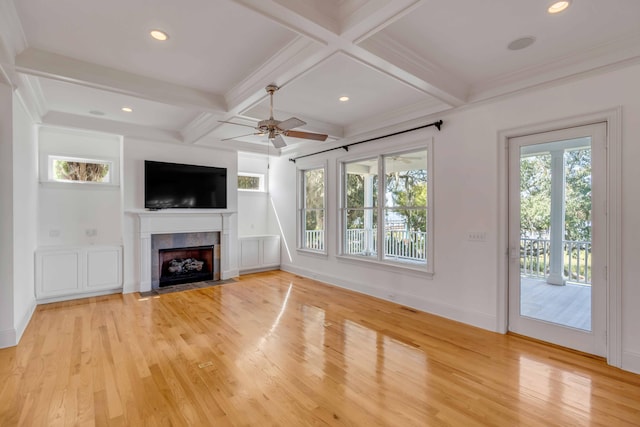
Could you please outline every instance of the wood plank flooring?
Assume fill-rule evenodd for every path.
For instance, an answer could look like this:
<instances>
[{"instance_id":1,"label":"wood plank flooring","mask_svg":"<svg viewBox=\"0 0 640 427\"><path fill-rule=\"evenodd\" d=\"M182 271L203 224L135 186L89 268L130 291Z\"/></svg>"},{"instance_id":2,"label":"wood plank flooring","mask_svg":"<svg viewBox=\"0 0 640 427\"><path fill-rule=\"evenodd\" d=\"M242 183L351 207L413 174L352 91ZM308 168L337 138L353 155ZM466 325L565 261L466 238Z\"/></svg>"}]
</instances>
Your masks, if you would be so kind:
<instances>
[{"instance_id":1,"label":"wood plank flooring","mask_svg":"<svg viewBox=\"0 0 640 427\"><path fill-rule=\"evenodd\" d=\"M355 426L497 426L640 425L640 376L609 367L601 360L517 337L492 333L283 272L272 272L244 276L236 283L145 298L137 294L117 295L39 306L18 347L0 350L0 426L110 426L308 426L336 425Z\"/></svg>"}]
</instances>

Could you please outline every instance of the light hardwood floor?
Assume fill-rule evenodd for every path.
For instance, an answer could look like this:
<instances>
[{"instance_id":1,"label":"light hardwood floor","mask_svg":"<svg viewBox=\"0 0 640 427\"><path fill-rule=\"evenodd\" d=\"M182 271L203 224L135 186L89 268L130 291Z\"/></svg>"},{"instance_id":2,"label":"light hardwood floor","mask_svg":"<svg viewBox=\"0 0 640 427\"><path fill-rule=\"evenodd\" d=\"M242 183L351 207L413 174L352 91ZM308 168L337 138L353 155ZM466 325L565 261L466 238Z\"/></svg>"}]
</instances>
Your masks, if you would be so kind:
<instances>
[{"instance_id":1,"label":"light hardwood floor","mask_svg":"<svg viewBox=\"0 0 640 427\"><path fill-rule=\"evenodd\" d=\"M137 294L117 295L39 306L18 347L0 350L0 426L55 426L90 425L295 426L315 425L388 426L432 426L600 425L607 426L640 425L640 376L609 367L601 360L513 336L492 333L282 272L273 272L245 276L237 283L146 298Z\"/></svg>"}]
</instances>

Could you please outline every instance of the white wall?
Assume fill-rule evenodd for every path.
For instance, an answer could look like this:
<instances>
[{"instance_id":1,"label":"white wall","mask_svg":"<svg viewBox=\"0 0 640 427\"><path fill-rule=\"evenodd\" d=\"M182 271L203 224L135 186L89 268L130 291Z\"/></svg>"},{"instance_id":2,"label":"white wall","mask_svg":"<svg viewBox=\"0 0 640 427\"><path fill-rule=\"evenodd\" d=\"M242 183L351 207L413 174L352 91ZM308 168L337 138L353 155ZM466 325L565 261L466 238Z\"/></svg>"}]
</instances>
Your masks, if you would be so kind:
<instances>
[{"instance_id":1,"label":"white wall","mask_svg":"<svg viewBox=\"0 0 640 427\"><path fill-rule=\"evenodd\" d=\"M238 172L253 173L263 174L265 177L265 192L259 192L238 191L238 233L240 237L245 236L270 234L269 221L268 222L270 207L267 189L269 188L268 169L268 157L262 154L238 152Z\"/></svg>"},{"instance_id":2,"label":"white wall","mask_svg":"<svg viewBox=\"0 0 640 427\"><path fill-rule=\"evenodd\" d=\"M0 82L0 348L16 345L16 336L14 326L14 296L13 277L14 267L13 262L14 258L13 245L14 234L13 225L13 130L12 91L10 87Z\"/></svg>"},{"instance_id":3,"label":"white wall","mask_svg":"<svg viewBox=\"0 0 640 427\"><path fill-rule=\"evenodd\" d=\"M136 213L144 211L144 160L148 160L208 166L223 167L227 168L227 209L215 211L222 212L237 212L238 207L237 186L237 173L238 161L236 152L214 149L192 145L184 145L154 142L125 138L123 146L123 195L124 203L124 292L137 292L140 281L139 267L138 220ZM231 215L231 227L229 239L231 246L228 253L237 254L237 215ZM237 270L237 258L235 255L229 260L231 270ZM171 211L182 212L204 211L204 210L177 209Z\"/></svg>"},{"instance_id":4,"label":"white wall","mask_svg":"<svg viewBox=\"0 0 640 427\"><path fill-rule=\"evenodd\" d=\"M27 325L36 306L34 287L34 256L37 240L38 185L36 128L18 98L14 95L13 108L13 183L14 199L13 203L14 217L13 225L14 239L14 324L18 342Z\"/></svg>"},{"instance_id":5,"label":"white wall","mask_svg":"<svg viewBox=\"0 0 640 427\"><path fill-rule=\"evenodd\" d=\"M122 211L120 185L107 186L77 183L42 183L39 189L38 246L109 244L120 245L122 240ZM50 154L95 159L113 160L117 170L119 166L121 149L121 138L117 136L63 128L41 127L39 131L40 175L46 177L46 156ZM87 236L87 230L96 230L96 236ZM116 169L116 178L119 182L119 174Z\"/></svg>"},{"instance_id":6,"label":"white wall","mask_svg":"<svg viewBox=\"0 0 640 427\"><path fill-rule=\"evenodd\" d=\"M405 273L336 259L336 222L337 158L344 155L340 149L314 158L328 160L328 258L292 252L292 262L283 257L283 268L384 298L391 299L427 311L489 329L497 329L498 304L497 285L504 272L498 270L498 234L507 224L498 224L499 179L498 164L498 133L503 130L596 112L623 106L622 161L622 275L623 310L622 314L623 368L640 372L640 302L640 262L640 192L636 191L640 178L640 122L640 64L592 76L554 86L549 86L427 118L424 123L441 118L445 121L442 131L428 130L413 134L418 138L434 137L434 172L435 276L428 279ZM272 196L284 228L283 239L295 249L295 192L290 189L296 178L296 167L283 157L272 163ZM395 145L400 136L380 142L370 143L350 148L349 153L371 150L382 144ZM466 238L468 231L484 231L488 234L485 243L469 242Z\"/></svg>"}]
</instances>

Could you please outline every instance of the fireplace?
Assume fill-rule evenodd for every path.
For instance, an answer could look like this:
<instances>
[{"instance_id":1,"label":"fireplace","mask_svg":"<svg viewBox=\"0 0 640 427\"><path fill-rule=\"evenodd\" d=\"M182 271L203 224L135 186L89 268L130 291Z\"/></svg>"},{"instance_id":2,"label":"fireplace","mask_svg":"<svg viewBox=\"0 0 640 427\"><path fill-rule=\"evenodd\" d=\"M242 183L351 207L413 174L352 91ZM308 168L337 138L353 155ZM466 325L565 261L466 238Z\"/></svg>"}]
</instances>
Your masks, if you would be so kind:
<instances>
[{"instance_id":1,"label":"fireplace","mask_svg":"<svg viewBox=\"0 0 640 427\"><path fill-rule=\"evenodd\" d=\"M222 248L219 232L190 232L188 233L155 234L151 235L151 249L153 259L151 265L152 289L173 285L210 280L220 280L220 253Z\"/></svg>"},{"instance_id":2,"label":"fireplace","mask_svg":"<svg viewBox=\"0 0 640 427\"><path fill-rule=\"evenodd\" d=\"M159 257L159 287L202 281L215 280L219 280L220 274L215 268L214 258L219 259L219 245L193 247L162 249L158 251ZM218 257L214 257L217 248Z\"/></svg>"},{"instance_id":3,"label":"fireplace","mask_svg":"<svg viewBox=\"0 0 640 427\"><path fill-rule=\"evenodd\" d=\"M175 212L171 210L166 211L148 212L133 211L129 212L138 218L139 223L139 285L136 290L144 292L159 288L160 269L158 252L160 249L197 247L202 246L214 246L214 279L218 273L221 281L238 275L236 237L232 226L235 212L215 212L211 211L201 212Z\"/></svg>"}]
</instances>

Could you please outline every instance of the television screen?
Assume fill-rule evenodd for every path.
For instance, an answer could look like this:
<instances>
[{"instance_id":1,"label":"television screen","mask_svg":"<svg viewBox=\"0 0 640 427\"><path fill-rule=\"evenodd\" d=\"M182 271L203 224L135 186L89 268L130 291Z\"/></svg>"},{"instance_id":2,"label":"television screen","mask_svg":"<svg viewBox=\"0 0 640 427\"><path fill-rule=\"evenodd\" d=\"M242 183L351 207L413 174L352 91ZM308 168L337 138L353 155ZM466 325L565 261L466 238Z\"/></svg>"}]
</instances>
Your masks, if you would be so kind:
<instances>
[{"instance_id":1,"label":"television screen","mask_svg":"<svg viewBox=\"0 0 640 427\"><path fill-rule=\"evenodd\" d=\"M211 167L160 162L146 160L145 165L145 208L154 210L158 209L179 208L225 209L227 205L226 191L227 187L227 172L226 168Z\"/></svg>"}]
</instances>

